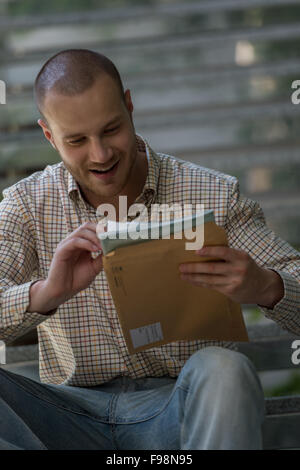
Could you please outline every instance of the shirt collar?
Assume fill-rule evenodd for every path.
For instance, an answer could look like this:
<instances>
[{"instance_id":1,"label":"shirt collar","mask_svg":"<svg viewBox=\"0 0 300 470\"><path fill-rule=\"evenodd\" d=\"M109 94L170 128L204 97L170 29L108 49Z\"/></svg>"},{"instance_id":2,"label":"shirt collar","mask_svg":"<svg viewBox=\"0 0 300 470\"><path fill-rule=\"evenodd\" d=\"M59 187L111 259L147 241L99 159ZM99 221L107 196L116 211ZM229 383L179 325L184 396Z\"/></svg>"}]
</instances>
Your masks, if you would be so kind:
<instances>
[{"instance_id":1,"label":"shirt collar","mask_svg":"<svg viewBox=\"0 0 300 470\"><path fill-rule=\"evenodd\" d=\"M76 181L69 171L66 168L67 174L67 188L69 196L70 196L73 194L79 193L79 189L78 185Z\"/></svg>"},{"instance_id":2,"label":"shirt collar","mask_svg":"<svg viewBox=\"0 0 300 470\"><path fill-rule=\"evenodd\" d=\"M146 153L148 164L148 169L146 181L141 194L137 198L136 202L143 200L149 201L149 200L153 201L155 199L157 192L159 178L160 164L160 160L158 156L152 149L146 140L140 134L136 134L137 147L139 151ZM66 168L67 174L67 188L68 194L71 199L78 197L81 198L81 196L78 184L70 172Z\"/></svg>"},{"instance_id":3,"label":"shirt collar","mask_svg":"<svg viewBox=\"0 0 300 470\"><path fill-rule=\"evenodd\" d=\"M142 192L136 201L143 200L149 200L153 201L156 197L158 191L158 187L160 168L160 160L157 154L153 150L148 143L147 140L140 135L136 135L138 146L138 150L145 152L147 157L148 165L148 170L146 180Z\"/></svg>"}]
</instances>

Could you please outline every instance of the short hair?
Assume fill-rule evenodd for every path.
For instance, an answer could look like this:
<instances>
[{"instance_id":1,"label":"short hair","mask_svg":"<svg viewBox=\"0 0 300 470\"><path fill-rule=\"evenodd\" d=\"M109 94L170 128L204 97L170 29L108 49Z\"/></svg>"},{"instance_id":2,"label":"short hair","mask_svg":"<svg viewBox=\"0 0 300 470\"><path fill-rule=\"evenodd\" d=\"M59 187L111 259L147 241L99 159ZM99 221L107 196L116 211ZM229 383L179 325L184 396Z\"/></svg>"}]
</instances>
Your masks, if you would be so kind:
<instances>
[{"instance_id":1,"label":"short hair","mask_svg":"<svg viewBox=\"0 0 300 470\"><path fill-rule=\"evenodd\" d=\"M86 49L67 49L59 52L48 59L39 72L35 80L34 88L34 92L38 108L42 116L44 116L44 104L47 94L50 90L66 96L73 96L82 93L93 85L97 79L106 74L113 78L117 84L119 88L122 100L125 100L124 95L124 89L120 75L116 67L109 58L97 52Z\"/></svg>"}]
</instances>

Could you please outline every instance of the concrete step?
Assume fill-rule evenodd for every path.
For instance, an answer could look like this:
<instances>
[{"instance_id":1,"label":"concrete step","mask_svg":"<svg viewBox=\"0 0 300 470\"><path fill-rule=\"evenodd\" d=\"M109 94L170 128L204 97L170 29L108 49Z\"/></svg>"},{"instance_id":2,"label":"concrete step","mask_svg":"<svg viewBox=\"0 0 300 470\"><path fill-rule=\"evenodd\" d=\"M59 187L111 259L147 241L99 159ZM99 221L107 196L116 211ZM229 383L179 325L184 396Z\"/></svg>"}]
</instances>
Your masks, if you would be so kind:
<instances>
[{"instance_id":1,"label":"concrete step","mask_svg":"<svg viewBox=\"0 0 300 470\"><path fill-rule=\"evenodd\" d=\"M26 377L36 381L40 382L39 373L39 365L38 360L31 360L33 361L28 361L12 363L3 365L1 365L1 368Z\"/></svg>"}]
</instances>

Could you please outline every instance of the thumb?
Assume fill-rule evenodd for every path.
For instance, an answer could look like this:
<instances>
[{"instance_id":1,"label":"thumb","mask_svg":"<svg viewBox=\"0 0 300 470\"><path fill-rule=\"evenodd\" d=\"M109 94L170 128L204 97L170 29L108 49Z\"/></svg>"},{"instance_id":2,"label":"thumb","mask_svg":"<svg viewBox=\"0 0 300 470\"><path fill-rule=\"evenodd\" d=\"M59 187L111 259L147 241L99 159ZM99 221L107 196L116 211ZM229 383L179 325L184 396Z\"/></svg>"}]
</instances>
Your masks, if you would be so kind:
<instances>
[{"instance_id":1,"label":"thumb","mask_svg":"<svg viewBox=\"0 0 300 470\"><path fill-rule=\"evenodd\" d=\"M103 268L103 262L102 258L103 256L101 252L97 257L93 259L93 267L97 275Z\"/></svg>"}]
</instances>

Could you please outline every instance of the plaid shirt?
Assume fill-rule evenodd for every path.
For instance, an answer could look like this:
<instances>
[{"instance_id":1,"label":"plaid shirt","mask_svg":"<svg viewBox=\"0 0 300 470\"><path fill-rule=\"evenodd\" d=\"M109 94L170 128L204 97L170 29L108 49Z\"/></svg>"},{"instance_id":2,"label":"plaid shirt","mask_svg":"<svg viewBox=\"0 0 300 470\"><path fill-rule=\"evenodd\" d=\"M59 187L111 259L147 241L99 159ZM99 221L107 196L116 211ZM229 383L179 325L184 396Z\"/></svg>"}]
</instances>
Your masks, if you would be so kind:
<instances>
[{"instance_id":1,"label":"plaid shirt","mask_svg":"<svg viewBox=\"0 0 300 470\"><path fill-rule=\"evenodd\" d=\"M128 353L117 315L104 272L100 273L89 287L68 300L49 316L27 312L30 287L34 280L46 278L53 255L59 242L86 221L97 222L96 210L85 202L74 179L62 163L47 166L44 171L37 172L3 191L4 198L0 205L0 274L1 297L0 338L7 342L37 326L39 341L40 378L42 382L78 386L91 386L106 382L119 375L127 375L133 378L168 375L176 377L187 359L198 349L211 345L217 345L234 349L234 343L201 340L193 341L178 341L131 355ZM272 268L280 274L284 283L284 296L273 310L263 309L265 315L278 322L282 327L300 335L300 255L289 244L277 237L266 225L262 211L258 204L240 195L238 181L233 177L167 155L154 152L143 138L137 136L139 150L146 153L148 160L148 175L142 192L135 202L141 202L149 208L151 204L202 203L206 209L214 209L216 224L224 227L227 233L230 246L247 251L259 265Z\"/></svg>"}]
</instances>

